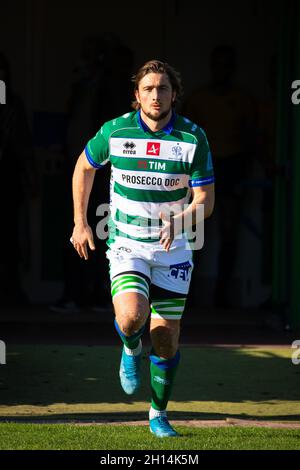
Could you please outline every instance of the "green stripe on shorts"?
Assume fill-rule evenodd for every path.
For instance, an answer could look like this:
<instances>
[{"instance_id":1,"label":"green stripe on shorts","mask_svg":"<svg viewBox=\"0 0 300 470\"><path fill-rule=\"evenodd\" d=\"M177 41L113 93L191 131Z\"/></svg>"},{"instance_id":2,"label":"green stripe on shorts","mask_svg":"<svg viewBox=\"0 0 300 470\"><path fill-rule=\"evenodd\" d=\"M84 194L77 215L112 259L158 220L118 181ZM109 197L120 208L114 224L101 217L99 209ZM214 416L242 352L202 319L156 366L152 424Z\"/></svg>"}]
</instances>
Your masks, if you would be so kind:
<instances>
[{"instance_id":1,"label":"green stripe on shorts","mask_svg":"<svg viewBox=\"0 0 300 470\"><path fill-rule=\"evenodd\" d=\"M177 319L181 319L185 306L186 298L175 298L173 299L168 299L156 300L152 301L151 306L151 316L154 318Z\"/></svg>"},{"instance_id":2,"label":"green stripe on shorts","mask_svg":"<svg viewBox=\"0 0 300 470\"><path fill-rule=\"evenodd\" d=\"M129 275L125 274L123 275L121 274L112 280L112 287L114 287L120 283L124 282L129 281L137 282L144 286L144 287L148 289L149 288L148 285L147 281L145 280L141 277L137 275Z\"/></svg>"},{"instance_id":3,"label":"green stripe on shorts","mask_svg":"<svg viewBox=\"0 0 300 470\"><path fill-rule=\"evenodd\" d=\"M142 278L138 276L132 275L119 275L112 281L111 290L112 297L118 294L123 293L130 291L139 293L143 295L148 299L149 295L149 287L146 281Z\"/></svg>"}]
</instances>

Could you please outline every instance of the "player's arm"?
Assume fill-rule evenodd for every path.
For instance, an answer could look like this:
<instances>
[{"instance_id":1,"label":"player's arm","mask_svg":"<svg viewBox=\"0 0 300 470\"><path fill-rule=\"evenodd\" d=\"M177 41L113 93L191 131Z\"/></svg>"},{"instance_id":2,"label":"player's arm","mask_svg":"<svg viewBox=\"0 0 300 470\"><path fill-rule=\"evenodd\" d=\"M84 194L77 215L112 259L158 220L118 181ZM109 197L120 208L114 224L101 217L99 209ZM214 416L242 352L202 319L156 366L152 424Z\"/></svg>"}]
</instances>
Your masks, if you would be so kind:
<instances>
[{"instance_id":1,"label":"player's arm","mask_svg":"<svg viewBox=\"0 0 300 470\"><path fill-rule=\"evenodd\" d=\"M212 214L214 207L215 199L214 184L208 184L208 185L192 187L192 200L187 208L182 214L183 219L192 220L192 224L194 225L198 219L196 216L199 209L199 205L204 205L204 219L208 218Z\"/></svg>"},{"instance_id":2,"label":"player's arm","mask_svg":"<svg viewBox=\"0 0 300 470\"><path fill-rule=\"evenodd\" d=\"M214 183L202 186L196 186L192 188L192 200L186 209L172 218L168 218L162 213L160 213L160 217L165 222L160 234L161 237L160 242L168 252L173 241L177 234L181 232L183 227L184 231L185 231L193 225L195 225L197 221L200 221L199 212L200 214L200 206L204 204L204 219L208 218L213 213L215 199L214 190Z\"/></svg>"},{"instance_id":3,"label":"player's arm","mask_svg":"<svg viewBox=\"0 0 300 470\"><path fill-rule=\"evenodd\" d=\"M89 199L93 184L96 170L89 162L84 150L78 159L74 170L72 182L74 211L74 227L71 240L80 257L86 260L88 259L87 243L92 251L95 249L92 230L88 224L87 217L87 211Z\"/></svg>"}]
</instances>

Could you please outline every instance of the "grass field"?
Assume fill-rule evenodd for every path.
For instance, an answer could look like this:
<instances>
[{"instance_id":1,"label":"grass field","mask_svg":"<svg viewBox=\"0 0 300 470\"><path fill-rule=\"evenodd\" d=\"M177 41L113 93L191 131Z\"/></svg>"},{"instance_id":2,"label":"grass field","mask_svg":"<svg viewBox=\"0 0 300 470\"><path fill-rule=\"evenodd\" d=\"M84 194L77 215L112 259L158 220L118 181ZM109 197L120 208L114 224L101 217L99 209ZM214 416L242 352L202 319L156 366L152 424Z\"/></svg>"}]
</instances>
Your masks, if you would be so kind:
<instances>
[{"instance_id":1,"label":"grass field","mask_svg":"<svg viewBox=\"0 0 300 470\"><path fill-rule=\"evenodd\" d=\"M142 366L142 387L135 397L128 397L121 390L118 378L120 348L95 346L89 347L77 346L7 345L7 364L0 367L0 449L7 449L153 449L300 449L300 429L272 429L256 427L197 428L177 427L182 433L182 437L162 441L152 436L146 426L126 426L126 420L146 420L149 404L149 361L145 350ZM170 419L224 420L228 418L248 419L300 423L300 366L292 365L290 348L212 348L182 347L182 358L169 411ZM72 420L83 423L106 420L124 422L124 426L81 426L69 424L53 424L56 420ZM32 424L36 418L43 420L48 424ZM26 421L22 423L6 422L17 420Z\"/></svg>"},{"instance_id":2,"label":"grass field","mask_svg":"<svg viewBox=\"0 0 300 470\"><path fill-rule=\"evenodd\" d=\"M189 428L181 426L177 427L182 436L177 438L159 439L151 435L146 426L101 426L51 425L13 424L0 424L0 450L18 450L22 449L41 450L138 450L213 450L240 449L257 450L261 449L272 450L285 450L300 449L300 430L287 430L252 428Z\"/></svg>"}]
</instances>

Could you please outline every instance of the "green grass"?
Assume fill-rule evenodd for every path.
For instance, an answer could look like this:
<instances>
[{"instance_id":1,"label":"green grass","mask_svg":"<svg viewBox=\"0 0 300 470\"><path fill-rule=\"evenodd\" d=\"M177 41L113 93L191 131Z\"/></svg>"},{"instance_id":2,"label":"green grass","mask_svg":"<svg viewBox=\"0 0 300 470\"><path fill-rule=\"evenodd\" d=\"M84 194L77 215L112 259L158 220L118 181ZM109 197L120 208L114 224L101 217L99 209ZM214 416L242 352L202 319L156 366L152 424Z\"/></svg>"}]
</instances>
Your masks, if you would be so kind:
<instances>
[{"instance_id":1,"label":"green grass","mask_svg":"<svg viewBox=\"0 0 300 470\"><path fill-rule=\"evenodd\" d=\"M195 450L226 449L237 450L241 449L256 450L287 450L300 449L300 430L255 428L236 427L232 428L189 428L181 426L175 428L181 433L181 437L175 438L159 439L151 435L147 426L117 426L108 425L94 426L58 425L48 425L1 423L0 428L0 450L7 450L114 450L118 449L123 450Z\"/></svg>"}]
</instances>

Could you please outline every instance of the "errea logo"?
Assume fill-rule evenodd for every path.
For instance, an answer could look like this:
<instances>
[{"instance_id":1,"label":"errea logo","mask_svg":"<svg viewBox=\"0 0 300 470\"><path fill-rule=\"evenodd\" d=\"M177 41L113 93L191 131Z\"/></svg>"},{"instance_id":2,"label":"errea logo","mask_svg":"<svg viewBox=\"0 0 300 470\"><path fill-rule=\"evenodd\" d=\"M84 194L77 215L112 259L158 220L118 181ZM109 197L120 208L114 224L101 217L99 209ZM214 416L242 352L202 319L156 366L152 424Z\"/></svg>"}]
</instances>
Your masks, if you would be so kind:
<instances>
[{"instance_id":1,"label":"errea logo","mask_svg":"<svg viewBox=\"0 0 300 470\"><path fill-rule=\"evenodd\" d=\"M149 142L148 141L147 146L146 154L149 155L159 156L160 154L160 143L153 142Z\"/></svg>"},{"instance_id":2,"label":"errea logo","mask_svg":"<svg viewBox=\"0 0 300 470\"><path fill-rule=\"evenodd\" d=\"M123 145L124 148L123 153L124 154L134 155L136 154L136 150L134 150L136 147L135 143L131 141L132 142L126 141Z\"/></svg>"}]
</instances>

